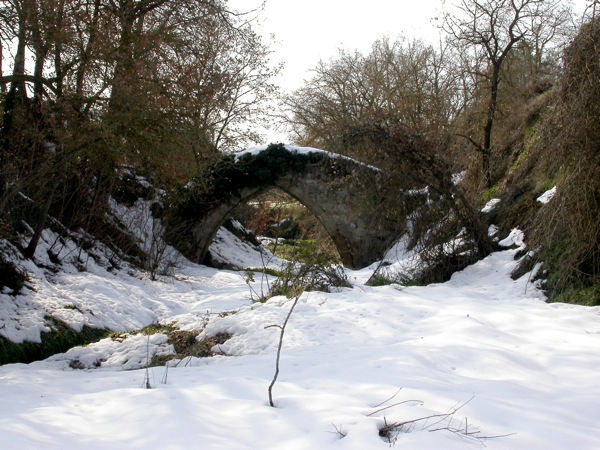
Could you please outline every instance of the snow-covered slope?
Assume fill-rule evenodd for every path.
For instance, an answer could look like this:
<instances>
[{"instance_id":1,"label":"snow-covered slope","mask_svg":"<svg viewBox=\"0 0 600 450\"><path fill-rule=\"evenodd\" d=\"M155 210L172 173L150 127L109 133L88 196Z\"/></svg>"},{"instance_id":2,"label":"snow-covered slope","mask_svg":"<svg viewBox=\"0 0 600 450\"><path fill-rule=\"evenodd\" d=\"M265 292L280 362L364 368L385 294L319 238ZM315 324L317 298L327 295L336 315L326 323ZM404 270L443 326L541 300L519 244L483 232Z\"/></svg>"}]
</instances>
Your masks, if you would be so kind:
<instances>
[{"instance_id":1,"label":"snow-covered slope","mask_svg":"<svg viewBox=\"0 0 600 450\"><path fill-rule=\"evenodd\" d=\"M233 338L218 347L226 356L187 360L175 367L150 369L151 390L143 389L146 371L143 367L146 353L171 351L163 336L132 336L120 342L107 340L29 365L13 364L0 367L0 440L2 448L93 449L126 448L282 449L333 448L372 449L390 446L377 431L386 424L415 421L387 437L401 448L452 449L477 448L506 449L600 449L600 384L600 308L546 303L527 275L516 281L510 279L516 249L497 253L453 276L447 283L421 287L390 286L373 288L361 284L368 272L349 272L354 287L330 293L304 293L286 328L279 379L274 388L275 409L267 405L267 388L273 376L279 330L292 303L280 296L261 304L253 304L243 274L211 269L181 261L173 276L152 281L132 269L109 272L91 261L86 272L67 270L50 279L40 271L33 274L35 291L15 298L1 294L3 332L28 338L40 327L39 317L51 311L70 323L87 323L119 330L138 328L155 321L176 322L185 329L202 328L208 319L204 335L227 331ZM73 360L84 361L100 361L98 369L75 370L69 367ZM30 315L18 328L11 313L17 303ZM261 290L259 276L252 288Z\"/></svg>"}]
</instances>

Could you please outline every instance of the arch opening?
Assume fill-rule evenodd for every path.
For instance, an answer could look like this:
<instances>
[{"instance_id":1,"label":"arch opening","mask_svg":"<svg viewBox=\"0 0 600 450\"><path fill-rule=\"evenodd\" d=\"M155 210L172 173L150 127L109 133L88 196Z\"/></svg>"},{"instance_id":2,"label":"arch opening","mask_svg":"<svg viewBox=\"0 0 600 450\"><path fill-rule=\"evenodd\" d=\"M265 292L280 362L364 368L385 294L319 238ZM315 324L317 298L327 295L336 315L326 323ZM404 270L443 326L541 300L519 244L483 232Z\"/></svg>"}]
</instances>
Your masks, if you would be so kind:
<instances>
[{"instance_id":1,"label":"arch opening","mask_svg":"<svg viewBox=\"0 0 600 450\"><path fill-rule=\"evenodd\" d=\"M232 217L240 221L243 225L265 241L263 244L277 256L288 260L293 252L290 247L298 246L314 248L330 260L341 262L340 254L333 240L318 218L309 208L297 199L279 188L275 187L260 193L255 197L237 206L232 213Z\"/></svg>"}]
</instances>

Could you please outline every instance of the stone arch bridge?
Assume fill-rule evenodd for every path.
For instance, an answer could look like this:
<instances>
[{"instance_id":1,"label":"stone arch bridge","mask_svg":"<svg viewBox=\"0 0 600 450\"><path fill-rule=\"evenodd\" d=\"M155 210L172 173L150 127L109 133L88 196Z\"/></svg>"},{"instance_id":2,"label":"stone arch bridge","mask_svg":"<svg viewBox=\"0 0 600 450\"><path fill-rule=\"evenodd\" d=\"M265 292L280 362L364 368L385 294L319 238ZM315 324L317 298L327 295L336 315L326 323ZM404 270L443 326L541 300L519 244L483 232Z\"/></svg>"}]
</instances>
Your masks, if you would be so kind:
<instances>
[{"instance_id":1,"label":"stone arch bridge","mask_svg":"<svg viewBox=\"0 0 600 450\"><path fill-rule=\"evenodd\" d=\"M180 190L167 205L171 212L167 221L167 235L170 242L191 260L200 263L204 261L210 244L219 228L238 205L249 201L261 193L274 188L278 188L296 199L313 213L333 240L345 267L355 269L364 267L381 258L384 252L403 231L404 224L386 218L386 209L380 191L384 185L381 171L373 167L343 156L315 149L293 147L281 144L272 144L264 148L226 156ZM402 195L398 192L396 198Z\"/></svg>"}]
</instances>

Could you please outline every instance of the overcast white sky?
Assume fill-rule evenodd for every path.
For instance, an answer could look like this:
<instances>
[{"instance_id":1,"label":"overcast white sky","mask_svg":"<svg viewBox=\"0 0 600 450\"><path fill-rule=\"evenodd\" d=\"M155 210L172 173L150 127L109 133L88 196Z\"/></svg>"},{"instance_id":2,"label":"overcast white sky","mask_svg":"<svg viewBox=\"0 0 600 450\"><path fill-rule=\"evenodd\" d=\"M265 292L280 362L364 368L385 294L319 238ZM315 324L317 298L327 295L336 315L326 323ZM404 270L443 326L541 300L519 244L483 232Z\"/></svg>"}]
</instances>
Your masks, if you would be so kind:
<instances>
[{"instance_id":1,"label":"overcast white sky","mask_svg":"<svg viewBox=\"0 0 600 450\"><path fill-rule=\"evenodd\" d=\"M410 37L429 37L433 39L437 36L437 30L431 23L441 5L441 0L369 0L365 1L339 0L304 0L300 1L280 0L267 0L265 10L259 15L265 35L274 34L279 44L273 47L276 52L275 58L281 59L285 64L282 84L285 88L292 89L300 87L303 80L309 76L308 70L315 67L320 58L326 60L337 55L338 48L368 50L373 42L386 34L393 39L403 34ZM229 0L229 6L240 11L248 10L261 4L262 0Z\"/></svg>"},{"instance_id":2,"label":"overcast white sky","mask_svg":"<svg viewBox=\"0 0 600 450\"><path fill-rule=\"evenodd\" d=\"M440 33L431 21L440 15L443 0L275 0L266 0L266 7L259 15L264 35L274 34L279 44L273 46L275 53L274 58L286 63L280 84L287 89L294 89L302 86L302 81L310 76L309 70L315 67L320 59L326 60L337 55L339 48L367 51L374 41L386 35L393 39L402 35L436 41ZM252 10L261 4L263 0L228 0L229 6L239 11ZM577 12L582 12L588 0L573 0Z\"/></svg>"}]
</instances>

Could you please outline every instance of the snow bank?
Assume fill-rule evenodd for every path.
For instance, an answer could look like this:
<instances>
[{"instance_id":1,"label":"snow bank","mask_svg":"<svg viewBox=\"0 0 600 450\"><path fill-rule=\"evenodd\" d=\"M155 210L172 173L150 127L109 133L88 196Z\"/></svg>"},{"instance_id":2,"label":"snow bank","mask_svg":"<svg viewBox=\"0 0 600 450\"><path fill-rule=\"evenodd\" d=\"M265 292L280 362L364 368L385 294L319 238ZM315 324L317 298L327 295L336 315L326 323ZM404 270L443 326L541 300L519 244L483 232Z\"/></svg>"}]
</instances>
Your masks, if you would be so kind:
<instances>
[{"instance_id":1,"label":"snow bank","mask_svg":"<svg viewBox=\"0 0 600 450\"><path fill-rule=\"evenodd\" d=\"M156 321L175 322L189 329L202 329L210 317L202 336L228 331L233 337L217 348L227 356L191 360L177 367L149 369L151 389L144 389L146 355L172 352L164 335L128 337L121 342L109 339L28 365L19 364L0 366L0 439L4 449L41 448L57 449L162 448L360 449L389 448L377 431L385 424L416 420L456 411L441 421L418 421L392 437L402 448L487 449L600 448L600 384L600 308L545 303L543 294L524 277L513 281L509 275L516 265L514 249L496 253L456 274L446 283L421 287L399 286L368 287L361 283L370 273L370 269L348 273L356 285L335 293L303 293L286 329L279 378L273 389L276 409L267 405L267 387L272 380L280 329L291 303L286 297L275 297L262 304L251 304L248 286L240 274L186 263L176 269L175 276L154 282L130 270L110 272L90 263L90 271L57 273L51 281L41 276L31 282L37 288L21 298L0 297L4 315L11 300L30 304L30 312L62 312L67 320L86 320L101 326L117 328ZM515 229L502 243L512 246L522 244L522 233Z\"/></svg>"},{"instance_id":2,"label":"snow bank","mask_svg":"<svg viewBox=\"0 0 600 450\"><path fill-rule=\"evenodd\" d=\"M309 147L294 146L285 143L284 148L289 152L295 154L300 154L305 155L317 153L323 154L330 158L339 158L351 161L357 164L370 168L375 171L379 171L379 169L375 167L346 156L320 149ZM264 145L262 146L256 146L250 147L235 154L235 162L239 161L242 156L248 154L256 156L267 149L269 145Z\"/></svg>"},{"instance_id":3,"label":"snow bank","mask_svg":"<svg viewBox=\"0 0 600 450\"><path fill-rule=\"evenodd\" d=\"M537 201L541 203L546 204L554 197L557 191L557 189L555 185L554 187L547 191L537 198Z\"/></svg>"}]
</instances>

